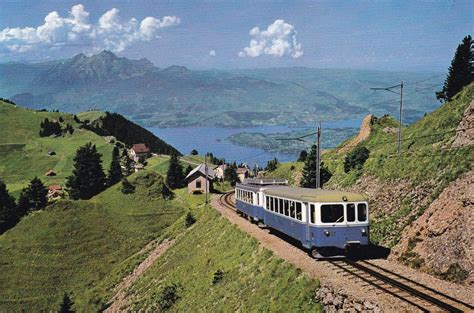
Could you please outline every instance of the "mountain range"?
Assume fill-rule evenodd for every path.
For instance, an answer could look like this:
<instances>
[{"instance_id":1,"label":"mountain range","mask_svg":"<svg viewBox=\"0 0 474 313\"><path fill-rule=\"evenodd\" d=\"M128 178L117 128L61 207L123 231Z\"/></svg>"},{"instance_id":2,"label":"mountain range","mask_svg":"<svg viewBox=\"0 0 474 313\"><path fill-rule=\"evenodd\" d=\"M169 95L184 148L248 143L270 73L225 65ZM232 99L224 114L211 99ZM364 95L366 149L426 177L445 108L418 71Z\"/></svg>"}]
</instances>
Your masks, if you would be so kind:
<instances>
[{"instance_id":1,"label":"mountain range","mask_svg":"<svg viewBox=\"0 0 474 313\"><path fill-rule=\"evenodd\" d=\"M388 93L371 91L369 87L390 86L404 79L412 83L407 91L411 94L406 99L405 120L410 123L439 106L434 96L434 92L443 79L436 73L394 72L300 68L280 68L233 70L191 70L185 67L175 65L161 69L147 59L133 60L118 56L107 50L97 54L89 56L79 54L69 59L37 63L0 63L0 97L11 99L19 104L33 108L76 112L95 109L118 112L146 126L215 126L236 127L262 125L292 125L311 124L320 119L329 120L361 117L369 113L395 115L398 110L398 97Z\"/></svg>"}]
</instances>

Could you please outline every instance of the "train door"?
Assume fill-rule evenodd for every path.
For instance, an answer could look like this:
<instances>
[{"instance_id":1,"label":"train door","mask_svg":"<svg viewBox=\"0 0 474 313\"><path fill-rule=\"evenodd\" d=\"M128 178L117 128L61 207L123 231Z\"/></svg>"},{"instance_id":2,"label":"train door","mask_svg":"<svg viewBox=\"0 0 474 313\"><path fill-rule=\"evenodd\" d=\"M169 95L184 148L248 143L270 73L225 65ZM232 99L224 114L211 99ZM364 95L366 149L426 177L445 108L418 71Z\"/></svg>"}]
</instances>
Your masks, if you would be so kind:
<instances>
[{"instance_id":1,"label":"train door","mask_svg":"<svg viewBox=\"0 0 474 313\"><path fill-rule=\"evenodd\" d=\"M305 242L303 245L307 248L311 248L311 237L309 221L310 221L310 206L308 202L304 202L303 205L304 205L305 215L306 215L305 218Z\"/></svg>"}]
</instances>

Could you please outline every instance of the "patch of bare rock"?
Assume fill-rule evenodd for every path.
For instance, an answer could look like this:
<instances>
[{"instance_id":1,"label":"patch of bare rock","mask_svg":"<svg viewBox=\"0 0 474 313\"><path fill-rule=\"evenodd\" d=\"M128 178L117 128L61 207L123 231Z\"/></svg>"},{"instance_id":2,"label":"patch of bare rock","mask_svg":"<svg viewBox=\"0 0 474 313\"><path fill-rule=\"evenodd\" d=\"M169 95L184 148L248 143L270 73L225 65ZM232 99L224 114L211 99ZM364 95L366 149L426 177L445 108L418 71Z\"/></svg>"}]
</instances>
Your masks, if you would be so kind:
<instances>
[{"instance_id":1,"label":"patch of bare rock","mask_svg":"<svg viewBox=\"0 0 474 313\"><path fill-rule=\"evenodd\" d=\"M463 117L457 128L452 145L454 148L466 146L474 144L474 99L466 109L464 113Z\"/></svg>"},{"instance_id":2,"label":"patch of bare rock","mask_svg":"<svg viewBox=\"0 0 474 313\"><path fill-rule=\"evenodd\" d=\"M427 270L449 280L474 284L474 169L449 184L416 221L405 230L401 241L392 251L391 259L407 261L415 267Z\"/></svg>"},{"instance_id":3,"label":"patch of bare rock","mask_svg":"<svg viewBox=\"0 0 474 313\"><path fill-rule=\"evenodd\" d=\"M361 124L360 130L357 136L355 137L345 145L339 149L338 149L337 153L343 153L347 152L355 147L356 145L365 140L370 136L371 132L371 128L374 116L372 115L367 115L363 120Z\"/></svg>"},{"instance_id":4,"label":"patch of bare rock","mask_svg":"<svg viewBox=\"0 0 474 313\"><path fill-rule=\"evenodd\" d=\"M336 288L329 284L325 283L316 291L316 300L323 305L326 312L382 312L378 304L368 301L357 299L343 291Z\"/></svg>"}]
</instances>

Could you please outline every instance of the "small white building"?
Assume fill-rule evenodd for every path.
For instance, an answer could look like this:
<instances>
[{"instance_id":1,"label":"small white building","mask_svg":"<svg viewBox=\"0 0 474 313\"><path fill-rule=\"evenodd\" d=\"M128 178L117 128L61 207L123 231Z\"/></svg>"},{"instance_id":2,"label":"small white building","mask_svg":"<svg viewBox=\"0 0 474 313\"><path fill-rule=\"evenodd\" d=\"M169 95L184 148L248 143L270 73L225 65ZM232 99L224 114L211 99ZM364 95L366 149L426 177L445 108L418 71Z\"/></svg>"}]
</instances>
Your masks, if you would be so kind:
<instances>
[{"instance_id":1,"label":"small white building","mask_svg":"<svg viewBox=\"0 0 474 313\"><path fill-rule=\"evenodd\" d=\"M226 171L227 165L225 164L221 164L223 165L220 165L215 168L214 169L214 173L216 178L221 179L224 177L225 169Z\"/></svg>"},{"instance_id":2,"label":"small white building","mask_svg":"<svg viewBox=\"0 0 474 313\"><path fill-rule=\"evenodd\" d=\"M130 150L130 156L135 162L139 162L143 163L150 156L151 150L143 143L137 143L139 144L134 144Z\"/></svg>"}]
</instances>

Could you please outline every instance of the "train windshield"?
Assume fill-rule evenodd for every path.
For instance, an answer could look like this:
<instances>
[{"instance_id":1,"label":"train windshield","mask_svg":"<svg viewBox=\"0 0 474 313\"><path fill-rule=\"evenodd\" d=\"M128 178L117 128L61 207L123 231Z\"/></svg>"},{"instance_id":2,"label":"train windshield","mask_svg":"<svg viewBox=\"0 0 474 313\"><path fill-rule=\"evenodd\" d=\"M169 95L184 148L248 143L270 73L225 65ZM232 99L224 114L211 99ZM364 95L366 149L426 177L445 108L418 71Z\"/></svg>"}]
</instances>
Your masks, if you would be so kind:
<instances>
[{"instance_id":1,"label":"train windshield","mask_svg":"<svg viewBox=\"0 0 474 313\"><path fill-rule=\"evenodd\" d=\"M347 222L355 222L356 218L355 204L351 203L348 203L346 207L347 215Z\"/></svg>"},{"instance_id":2,"label":"train windshield","mask_svg":"<svg viewBox=\"0 0 474 313\"><path fill-rule=\"evenodd\" d=\"M321 208L321 221L324 223L336 223L343 222L344 220L344 206L341 204L333 204L329 205L322 205Z\"/></svg>"},{"instance_id":3,"label":"train windshield","mask_svg":"<svg viewBox=\"0 0 474 313\"><path fill-rule=\"evenodd\" d=\"M359 203L357 207L358 215L358 221L361 222L365 222L367 219L367 207L365 203Z\"/></svg>"}]
</instances>

